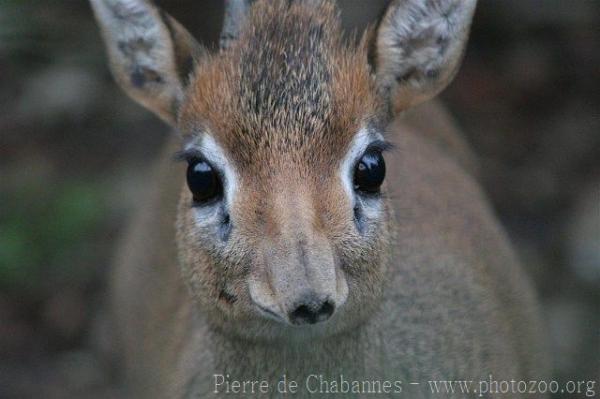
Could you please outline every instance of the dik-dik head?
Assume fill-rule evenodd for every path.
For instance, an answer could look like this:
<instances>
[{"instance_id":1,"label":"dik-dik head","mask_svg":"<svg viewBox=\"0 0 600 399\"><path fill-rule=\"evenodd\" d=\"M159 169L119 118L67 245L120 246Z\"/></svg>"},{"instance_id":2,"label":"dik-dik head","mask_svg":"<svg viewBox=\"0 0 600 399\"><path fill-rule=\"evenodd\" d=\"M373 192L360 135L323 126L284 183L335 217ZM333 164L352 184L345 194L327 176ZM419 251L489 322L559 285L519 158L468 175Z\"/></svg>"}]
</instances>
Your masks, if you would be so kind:
<instances>
[{"instance_id":1,"label":"dik-dik head","mask_svg":"<svg viewBox=\"0 0 600 399\"><path fill-rule=\"evenodd\" d=\"M431 98L447 85L459 66L476 0L393 0L376 30L369 30L360 41L343 38L335 3L327 1L226 1L226 17L220 51L211 52L199 45L181 25L149 2L141 0L91 0L106 42L112 71L125 92L177 129L181 138L181 148L176 157L188 164L176 221L180 268L193 296L211 320L227 330L244 336L331 333L359 324L377 306L385 280L391 234L390 214L385 197L385 125L394 114Z\"/></svg>"}]
</instances>

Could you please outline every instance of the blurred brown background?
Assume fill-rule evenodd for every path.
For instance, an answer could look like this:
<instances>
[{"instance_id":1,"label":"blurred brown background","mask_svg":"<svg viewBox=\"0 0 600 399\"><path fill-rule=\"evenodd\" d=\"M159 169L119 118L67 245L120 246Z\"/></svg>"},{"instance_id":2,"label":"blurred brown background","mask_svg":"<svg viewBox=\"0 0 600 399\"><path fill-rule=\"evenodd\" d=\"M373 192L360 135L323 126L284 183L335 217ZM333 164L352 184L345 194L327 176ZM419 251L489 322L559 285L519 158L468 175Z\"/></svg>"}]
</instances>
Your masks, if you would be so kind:
<instances>
[{"instance_id":1,"label":"blurred brown background","mask_svg":"<svg viewBox=\"0 0 600 399\"><path fill-rule=\"evenodd\" d=\"M112 398L110 378L90 349L91 332L102 298L105 274L116 241L130 211L136 207L136 196L168 131L164 125L124 96L113 82L106 67L102 45L87 2L70 0L1 0L0 13L0 398ZM470 44L461 73L443 96L480 158L483 183L543 300L556 377L558 381L600 379L600 0L480 0ZM200 39L214 48L222 16L221 1L158 1ZM340 0L346 27L360 27L377 16L384 1Z\"/></svg>"}]
</instances>

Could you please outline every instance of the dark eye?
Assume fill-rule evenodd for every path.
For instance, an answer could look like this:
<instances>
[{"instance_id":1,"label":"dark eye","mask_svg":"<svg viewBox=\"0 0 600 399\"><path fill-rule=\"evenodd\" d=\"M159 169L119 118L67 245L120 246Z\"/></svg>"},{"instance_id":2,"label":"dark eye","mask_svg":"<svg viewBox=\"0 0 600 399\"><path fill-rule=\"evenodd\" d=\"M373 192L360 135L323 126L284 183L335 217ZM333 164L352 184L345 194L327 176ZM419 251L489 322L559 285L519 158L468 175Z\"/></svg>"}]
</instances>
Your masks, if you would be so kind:
<instances>
[{"instance_id":1,"label":"dark eye","mask_svg":"<svg viewBox=\"0 0 600 399\"><path fill-rule=\"evenodd\" d=\"M211 165L207 162L201 159L197 159L190 161L187 170L187 183L190 190L196 203L204 203L221 196L222 194L222 185L219 176Z\"/></svg>"},{"instance_id":2,"label":"dark eye","mask_svg":"<svg viewBox=\"0 0 600 399\"><path fill-rule=\"evenodd\" d=\"M384 159L380 151L373 150L365 153L356 166L354 174L354 189L366 193L373 194L378 193L384 180L386 171Z\"/></svg>"}]
</instances>

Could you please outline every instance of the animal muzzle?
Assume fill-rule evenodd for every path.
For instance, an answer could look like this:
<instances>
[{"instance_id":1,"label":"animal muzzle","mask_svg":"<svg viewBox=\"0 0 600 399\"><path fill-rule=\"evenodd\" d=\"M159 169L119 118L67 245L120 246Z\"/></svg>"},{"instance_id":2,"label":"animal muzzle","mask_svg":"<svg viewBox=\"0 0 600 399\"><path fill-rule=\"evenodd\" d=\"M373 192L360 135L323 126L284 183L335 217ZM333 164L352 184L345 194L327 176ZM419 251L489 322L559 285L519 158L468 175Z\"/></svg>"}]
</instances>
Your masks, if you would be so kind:
<instances>
[{"instance_id":1,"label":"animal muzzle","mask_svg":"<svg viewBox=\"0 0 600 399\"><path fill-rule=\"evenodd\" d=\"M345 302L348 294L348 287L345 276L335 259L333 251L325 237L304 237L292 241L288 240L266 247L263 253L263 262L254 272L249 285L251 298L262 313L279 321L294 325L316 324L330 319L334 314Z\"/></svg>"}]
</instances>

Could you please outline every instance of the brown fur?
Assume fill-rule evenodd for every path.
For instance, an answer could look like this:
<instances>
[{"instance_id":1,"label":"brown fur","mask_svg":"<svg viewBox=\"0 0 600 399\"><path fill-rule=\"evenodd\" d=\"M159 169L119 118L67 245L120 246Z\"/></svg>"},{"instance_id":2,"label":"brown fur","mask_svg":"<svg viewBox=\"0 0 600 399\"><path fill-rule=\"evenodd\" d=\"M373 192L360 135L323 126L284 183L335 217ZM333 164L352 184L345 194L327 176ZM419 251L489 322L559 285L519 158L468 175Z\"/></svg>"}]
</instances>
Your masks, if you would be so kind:
<instances>
[{"instance_id":1,"label":"brown fur","mask_svg":"<svg viewBox=\"0 0 600 399\"><path fill-rule=\"evenodd\" d=\"M358 45L351 45L342 41L340 23L333 3L326 2L312 9L295 3L261 1L255 5L239 41L225 52L207 60L197 68L197 76L187 95L188 99L180 114L180 122L184 135L197 133L207 129L227 148L238 165L256 172L261 168L268 168L286 152L298 167L306 168L306 158L310 157L315 169L319 169L340 159L353 136L360 126L380 117L382 107L374 92L374 83L368 68L365 40Z\"/></svg>"}]
</instances>

